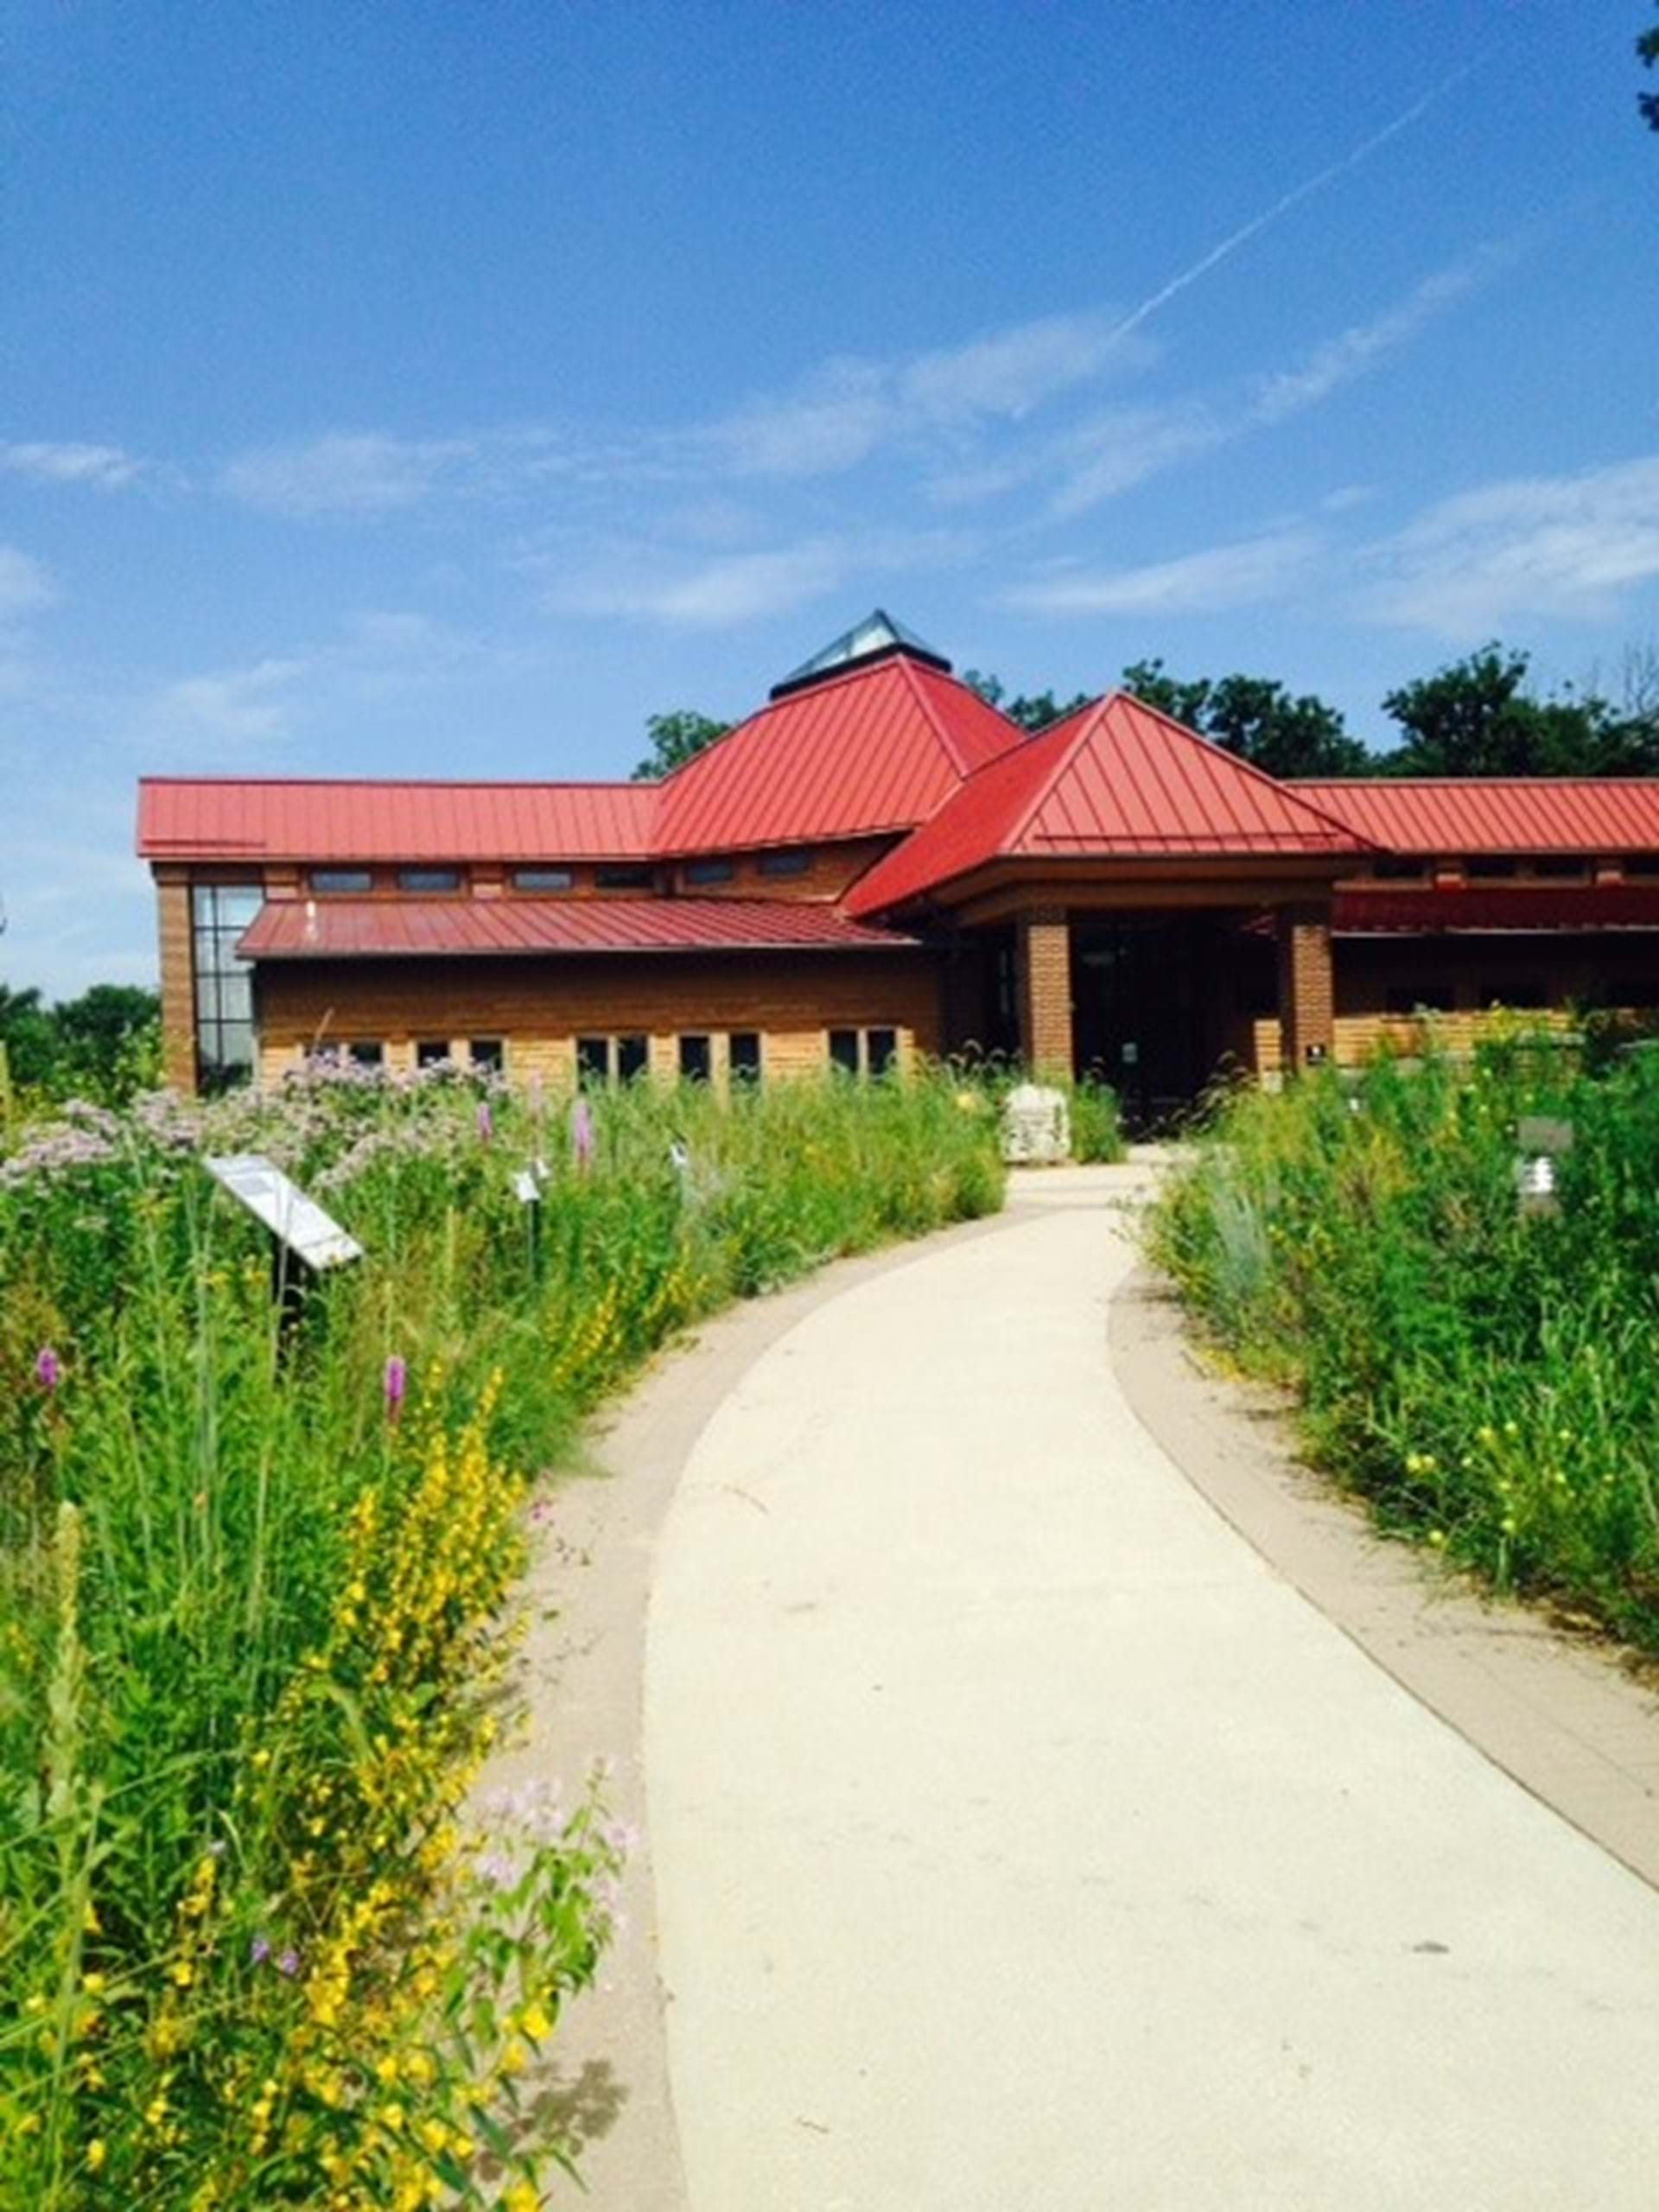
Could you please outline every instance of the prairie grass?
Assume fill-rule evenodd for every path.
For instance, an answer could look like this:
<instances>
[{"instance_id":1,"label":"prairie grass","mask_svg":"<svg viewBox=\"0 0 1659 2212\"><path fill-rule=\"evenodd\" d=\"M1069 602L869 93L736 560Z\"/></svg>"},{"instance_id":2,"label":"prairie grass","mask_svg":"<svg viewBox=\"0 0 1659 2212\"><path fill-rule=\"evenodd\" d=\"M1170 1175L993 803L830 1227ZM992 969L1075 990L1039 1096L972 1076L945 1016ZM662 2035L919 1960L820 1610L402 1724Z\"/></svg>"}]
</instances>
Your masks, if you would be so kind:
<instances>
[{"instance_id":1,"label":"prairie grass","mask_svg":"<svg viewBox=\"0 0 1659 2212\"><path fill-rule=\"evenodd\" d=\"M1152 1222L1152 1249L1189 1303L1247 1367L1293 1386L1313 1456L1365 1497L1383 1528L1426 1542L1498 1588L1544 1596L1595 1619L1646 1651L1659 1649L1659 1524L1655 1491L1659 1395L1659 1063L1644 1053L1593 1073L1557 1042L1516 1033L1496 1037L1462 1070L1437 1058L1409 1069L1382 1059L1358 1077L1306 1079L1281 1096L1241 1092L1223 1102L1193 1160L1173 1178ZM1525 1211L1516 1193L1517 1123L1535 1115L1569 1122L1573 1143L1555 1164L1557 1211Z\"/></svg>"},{"instance_id":2,"label":"prairie grass","mask_svg":"<svg viewBox=\"0 0 1659 2212\"><path fill-rule=\"evenodd\" d=\"M574 1141L572 1101L523 1101L448 1077L401 1087L338 1071L199 1109L156 1095L120 1115L88 1106L24 1131L0 1168L0 2202L53 2211L106 2202L210 2212L279 2206L537 2205L565 2146L530 2141L515 2123L514 2081L601 1955L622 1844L594 1794L503 1806L490 1834L461 1835L455 1815L494 1732L529 1493L593 1404L683 1325L831 1257L995 1208L1003 1185L991 1115L963 1109L947 1081L788 1086L732 1100L642 1087L591 1101L591 1142ZM275 1157L361 1239L367 1258L317 1283L283 1324L264 1234L201 1172L200 1154L247 1149ZM513 1174L545 1163L537 1223L512 1194Z\"/></svg>"}]
</instances>

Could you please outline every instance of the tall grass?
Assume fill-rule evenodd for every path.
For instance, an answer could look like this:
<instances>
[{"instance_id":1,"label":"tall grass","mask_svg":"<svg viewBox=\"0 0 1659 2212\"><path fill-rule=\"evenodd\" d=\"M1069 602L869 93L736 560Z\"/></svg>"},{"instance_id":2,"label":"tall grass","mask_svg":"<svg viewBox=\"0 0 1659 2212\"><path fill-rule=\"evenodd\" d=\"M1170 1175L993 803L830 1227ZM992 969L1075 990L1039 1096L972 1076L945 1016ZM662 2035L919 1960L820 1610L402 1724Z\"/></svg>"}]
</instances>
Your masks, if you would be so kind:
<instances>
[{"instance_id":1,"label":"tall grass","mask_svg":"<svg viewBox=\"0 0 1659 2212\"><path fill-rule=\"evenodd\" d=\"M1367 1497L1386 1528L1422 1540L1497 1586L1549 1596L1598 1619L1647 1650L1659 1649L1659 1062L1643 1055L1594 1073L1547 1039L1494 1039L1469 1069L1432 1059L1413 1072L1383 1060L1357 1080L1306 1080L1281 1096L1243 1093L1226 1102L1193 1161L1173 1177L1153 1222L1153 1249L1191 1303L1248 1367L1294 1385L1314 1455ZM1557 1163L1559 1211L1524 1212L1515 1184L1519 1119L1537 1114L1570 1122L1573 1146Z\"/></svg>"},{"instance_id":2,"label":"tall grass","mask_svg":"<svg viewBox=\"0 0 1659 2212\"><path fill-rule=\"evenodd\" d=\"M561 2144L534 2141L514 2116L514 2077L597 1964L620 1847L594 1801L504 1806L489 1836L461 1837L454 1815L492 1737L530 1491L590 1407L681 1325L842 1253L995 1208L1002 1186L991 1116L963 1111L944 1081L790 1087L733 1100L643 1088L594 1100L591 1158L573 1144L570 1102L534 1103L442 1080L401 1088L341 1073L200 1109L149 1097L124 1116L80 1107L0 1161L0 2203L54 2209L120 2200L161 2208L536 2203ZM202 1173L202 1152L267 1152L322 1198L367 1248L363 1263L322 1280L283 1323L263 1234ZM540 1159L547 1166L537 1224L512 1194L512 1175Z\"/></svg>"}]
</instances>

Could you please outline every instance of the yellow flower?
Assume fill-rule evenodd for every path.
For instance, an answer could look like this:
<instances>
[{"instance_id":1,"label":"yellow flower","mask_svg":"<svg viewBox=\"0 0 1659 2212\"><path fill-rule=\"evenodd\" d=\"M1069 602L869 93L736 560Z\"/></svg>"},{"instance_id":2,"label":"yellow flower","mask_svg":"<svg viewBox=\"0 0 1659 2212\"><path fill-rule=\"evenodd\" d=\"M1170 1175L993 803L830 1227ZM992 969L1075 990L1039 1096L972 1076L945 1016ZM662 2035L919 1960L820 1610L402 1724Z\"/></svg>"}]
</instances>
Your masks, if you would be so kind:
<instances>
[{"instance_id":1,"label":"yellow flower","mask_svg":"<svg viewBox=\"0 0 1659 2212\"><path fill-rule=\"evenodd\" d=\"M502 2199L503 2212L539 2212L543 2199L540 2193L531 2183L521 2181L512 2184L507 2190Z\"/></svg>"},{"instance_id":2,"label":"yellow flower","mask_svg":"<svg viewBox=\"0 0 1659 2212\"><path fill-rule=\"evenodd\" d=\"M170 1971L170 1978L176 1986L181 1988L188 1988L195 1979L195 1970L192 1962L188 1960L180 1960L175 1963Z\"/></svg>"},{"instance_id":3,"label":"yellow flower","mask_svg":"<svg viewBox=\"0 0 1659 2212\"><path fill-rule=\"evenodd\" d=\"M107 2155L105 2143L100 2139L94 2139L87 2145L85 2161L88 2171L96 2175L104 2167Z\"/></svg>"},{"instance_id":4,"label":"yellow flower","mask_svg":"<svg viewBox=\"0 0 1659 2212\"><path fill-rule=\"evenodd\" d=\"M101 1993L106 1987L106 1978L101 1972L88 1972L82 1976L82 1988L86 1993L94 1994Z\"/></svg>"},{"instance_id":5,"label":"yellow flower","mask_svg":"<svg viewBox=\"0 0 1659 2212\"><path fill-rule=\"evenodd\" d=\"M545 2041L553 2031L553 2024L539 2001L534 2000L520 2012L519 2024L524 2032L537 2042Z\"/></svg>"}]
</instances>

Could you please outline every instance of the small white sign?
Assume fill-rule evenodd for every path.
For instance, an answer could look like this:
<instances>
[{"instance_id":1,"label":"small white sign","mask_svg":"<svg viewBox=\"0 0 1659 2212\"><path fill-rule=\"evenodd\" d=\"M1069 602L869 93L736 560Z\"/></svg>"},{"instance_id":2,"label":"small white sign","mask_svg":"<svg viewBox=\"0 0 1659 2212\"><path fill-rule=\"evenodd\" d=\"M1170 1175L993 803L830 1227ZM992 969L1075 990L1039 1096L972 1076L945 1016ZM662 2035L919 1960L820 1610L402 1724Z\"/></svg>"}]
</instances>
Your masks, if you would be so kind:
<instances>
[{"instance_id":1,"label":"small white sign","mask_svg":"<svg viewBox=\"0 0 1659 2212\"><path fill-rule=\"evenodd\" d=\"M205 1160L208 1173L309 1268L321 1272L363 1257L363 1248L314 1201L304 1195L276 1166L263 1155L235 1155Z\"/></svg>"},{"instance_id":2,"label":"small white sign","mask_svg":"<svg viewBox=\"0 0 1659 2212\"><path fill-rule=\"evenodd\" d=\"M532 1170L527 1168L515 1173L512 1180L514 1194L521 1204L528 1205L540 1203L542 1194L536 1175Z\"/></svg>"}]
</instances>

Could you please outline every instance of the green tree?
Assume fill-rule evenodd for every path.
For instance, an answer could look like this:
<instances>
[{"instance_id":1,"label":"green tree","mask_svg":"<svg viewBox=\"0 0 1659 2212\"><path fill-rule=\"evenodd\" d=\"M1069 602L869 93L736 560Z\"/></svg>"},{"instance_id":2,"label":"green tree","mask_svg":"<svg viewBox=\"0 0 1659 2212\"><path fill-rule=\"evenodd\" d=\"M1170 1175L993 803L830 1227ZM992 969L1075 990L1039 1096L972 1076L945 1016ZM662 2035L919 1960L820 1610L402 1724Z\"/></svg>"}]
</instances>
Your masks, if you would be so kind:
<instances>
[{"instance_id":1,"label":"green tree","mask_svg":"<svg viewBox=\"0 0 1659 2212\"><path fill-rule=\"evenodd\" d=\"M1123 687L1133 695L1210 739L1236 757L1276 778L1351 777L1370 773L1375 765L1363 745L1347 732L1341 712L1313 695L1294 695L1278 680L1236 674L1217 679L1181 679L1170 676L1160 658L1134 663L1123 671Z\"/></svg>"},{"instance_id":2,"label":"green tree","mask_svg":"<svg viewBox=\"0 0 1659 2212\"><path fill-rule=\"evenodd\" d=\"M962 680L990 704L1027 731L1033 734L1090 703L1091 695L1078 691L1063 702L1052 689L1032 695L1016 695L1010 699L998 677L973 670L964 670Z\"/></svg>"},{"instance_id":3,"label":"green tree","mask_svg":"<svg viewBox=\"0 0 1659 2212\"><path fill-rule=\"evenodd\" d=\"M1397 688L1383 699L1383 709L1404 732L1403 742L1380 764L1387 773L1418 777L1586 776L1643 775L1659 772L1659 720L1638 713L1624 715L1592 690L1579 695L1570 688L1541 700L1526 689L1529 656L1493 642L1427 677Z\"/></svg>"},{"instance_id":4,"label":"green tree","mask_svg":"<svg viewBox=\"0 0 1659 2212\"><path fill-rule=\"evenodd\" d=\"M681 709L652 715L645 724L652 750L632 772L633 780L652 780L666 776L725 734L731 726L692 710Z\"/></svg>"},{"instance_id":5,"label":"green tree","mask_svg":"<svg viewBox=\"0 0 1659 2212\"><path fill-rule=\"evenodd\" d=\"M1637 37L1635 48L1644 67L1659 67L1659 27L1654 27ZM1659 92L1643 92L1638 95L1638 108L1650 128L1659 132Z\"/></svg>"},{"instance_id":6,"label":"green tree","mask_svg":"<svg viewBox=\"0 0 1659 2212\"><path fill-rule=\"evenodd\" d=\"M101 983L91 988L80 998L58 1005L52 1013L60 1039L62 1073L104 1094L120 1092L143 1078L151 1048L159 1046L160 1002L156 993L135 986Z\"/></svg>"},{"instance_id":7,"label":"green tree","mask_svg":"<svg viewBox=\"0 0 1659 2212\"><path fill-rule=\"evenodd\" d=\"M10 1082L21 1087L47 1084L57 1071L60 1054L60 1040L53 1016L41 1004L40 992L34 988L16 989L0 982L0 1039L6 1046Z\"/></svg>"}]
</instances>

